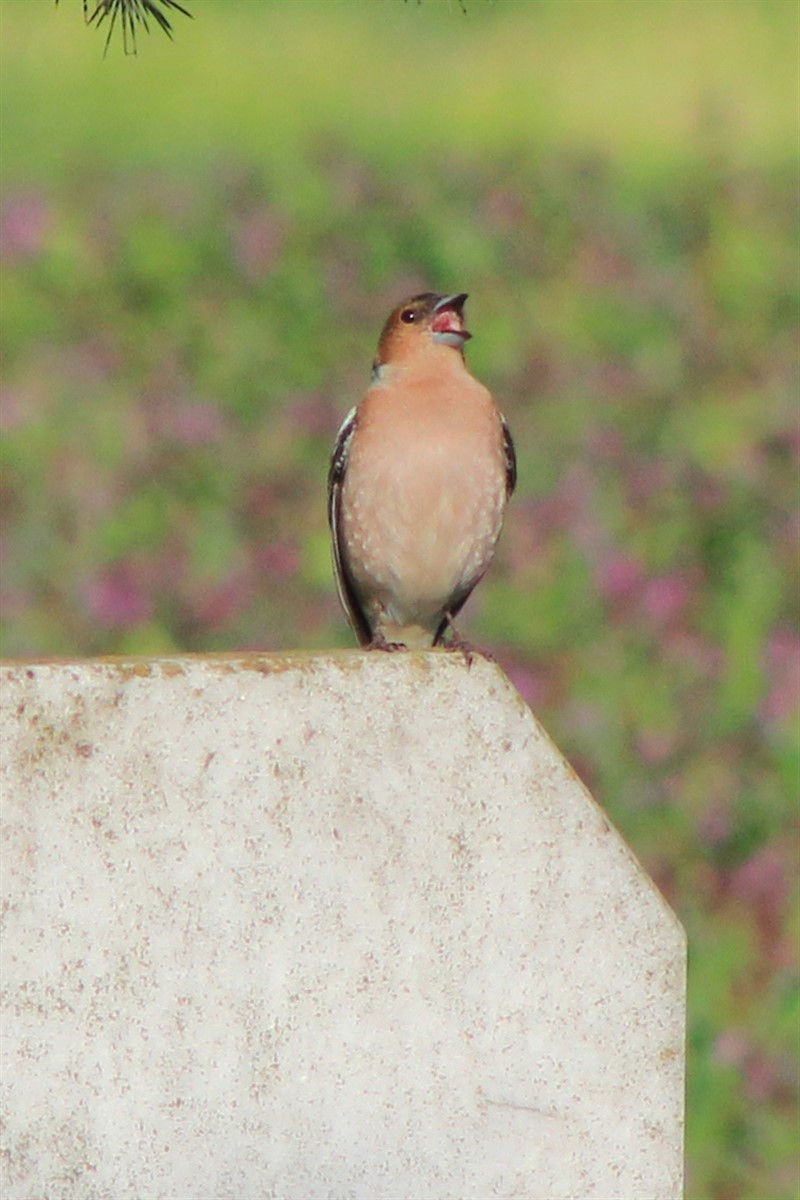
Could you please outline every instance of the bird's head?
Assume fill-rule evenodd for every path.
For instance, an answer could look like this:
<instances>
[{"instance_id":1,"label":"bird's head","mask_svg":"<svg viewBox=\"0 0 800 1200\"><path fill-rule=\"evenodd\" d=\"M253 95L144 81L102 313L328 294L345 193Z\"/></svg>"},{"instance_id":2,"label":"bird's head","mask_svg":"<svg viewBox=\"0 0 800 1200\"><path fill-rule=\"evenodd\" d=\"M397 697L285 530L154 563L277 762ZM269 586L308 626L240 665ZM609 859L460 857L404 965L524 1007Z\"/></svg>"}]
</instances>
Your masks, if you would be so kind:
<instances>
[{"instance_id":1,"label":"bird's head","mask_svg":"<svg viewBox=\"0 0 800 1200\"><path fill-rule=\"evenodd\" d=\"M393 363L409 359L424 351L440 347L455 349L462 356L464 343L473 336L464 327L463 307L467 299L466 293L441 296L431 293L424 293L410 298L397 306L387 319L379 341L377 363L382 364Z\"/></svg>"}]
</instances>

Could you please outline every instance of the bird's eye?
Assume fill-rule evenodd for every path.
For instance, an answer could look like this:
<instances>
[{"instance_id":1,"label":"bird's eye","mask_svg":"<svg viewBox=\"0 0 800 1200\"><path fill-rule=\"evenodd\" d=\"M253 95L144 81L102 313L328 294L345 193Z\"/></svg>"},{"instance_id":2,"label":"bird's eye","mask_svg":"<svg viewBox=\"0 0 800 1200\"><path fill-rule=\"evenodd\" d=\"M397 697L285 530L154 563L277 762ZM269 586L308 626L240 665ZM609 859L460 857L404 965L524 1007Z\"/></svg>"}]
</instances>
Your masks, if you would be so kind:
<instances>
[{"instance_id":1,"label":"bird's eye","mask_svg":"<svg viewBox=\"0 0 800 1200\"><path fill-rule=\"evenodd\" d=\"M401 311L400 318L402 322L409 324L413 323L416 320L417 312L413 309L408 308Z\"/></svg>"}]
</instances>

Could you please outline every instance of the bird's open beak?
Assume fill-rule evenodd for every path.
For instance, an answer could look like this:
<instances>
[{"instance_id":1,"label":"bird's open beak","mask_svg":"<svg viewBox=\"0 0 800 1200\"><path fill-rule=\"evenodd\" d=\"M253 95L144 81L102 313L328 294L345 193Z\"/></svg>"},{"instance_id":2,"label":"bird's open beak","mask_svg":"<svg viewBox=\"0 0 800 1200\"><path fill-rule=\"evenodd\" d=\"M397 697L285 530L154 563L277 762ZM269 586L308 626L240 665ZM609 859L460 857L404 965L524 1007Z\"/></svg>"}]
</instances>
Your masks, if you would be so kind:
<instances>
[{"instance_id":1,"label":"bird's open beak","mask_svg":"<svg viewBox=\"0 0 800 1200\"><path fill-rule=\"evenodd\" d=\"M431 328L434 334L448 335L459 342L463 342L471 338L471 334L464 328L463 307L468 297L468 293L461 293L441 297L436 303L433 309L433 319L431 323Z\"/></svg>"},{"instance_id":2,"label":"bird's open beak","mask_svg":"<svg viewBox=\"0 0 800 1200\"><path fill-rule=\"evenodd\" d=\"M460 314L462 313L464 304L468 298L468 293L462 293L440 297L432 310L436 313L450 309Z\"/></svg>"}]
</instances>

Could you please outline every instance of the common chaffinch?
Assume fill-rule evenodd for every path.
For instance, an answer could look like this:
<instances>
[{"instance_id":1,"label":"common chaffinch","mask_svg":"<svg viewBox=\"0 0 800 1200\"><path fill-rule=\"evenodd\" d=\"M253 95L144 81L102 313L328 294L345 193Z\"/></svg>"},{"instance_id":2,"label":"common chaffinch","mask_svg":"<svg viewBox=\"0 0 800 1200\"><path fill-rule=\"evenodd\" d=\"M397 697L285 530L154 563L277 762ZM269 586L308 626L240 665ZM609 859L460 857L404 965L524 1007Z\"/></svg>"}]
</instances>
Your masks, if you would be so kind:
<instances>
[{"instance_id":1,"label":"common chaffinch","mask_svg":"<svg viewBox=\"0 0 800 1200\"><path fill-rule=\"evenodd\" d=\"M470 649L457 633L452 621L490 564L501 529L505 506L516 483L516 460L511 434L490 392L467 371L463 348L471 335L464 326L465 294L441 296L426 292L404 301L392 311L382 330L370 386L360 404L347 415L339 431L329 473L329 518L332 532L335 572L341 601L360 643L370 649L428 648L443 643L448 629L451 648Z\"/></svg>"}]
</instances>

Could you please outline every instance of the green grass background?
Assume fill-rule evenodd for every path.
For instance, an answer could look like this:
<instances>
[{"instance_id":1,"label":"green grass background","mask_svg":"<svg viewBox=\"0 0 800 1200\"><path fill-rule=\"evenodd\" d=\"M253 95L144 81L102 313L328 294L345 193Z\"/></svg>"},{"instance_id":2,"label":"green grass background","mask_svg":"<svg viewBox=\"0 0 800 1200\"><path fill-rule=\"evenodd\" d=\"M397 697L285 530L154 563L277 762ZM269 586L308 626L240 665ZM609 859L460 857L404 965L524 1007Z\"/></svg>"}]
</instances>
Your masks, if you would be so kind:
<instances>
[{"instance_id":1,"label":"green grass background","mask_svg":"<svg viewBox=\"0 0 800 1200\"><path fill-rule=\"evenodd\" d=\"M0 468L3 653L18 656L350 645L332 587L325 513L326 462L340 418L363 391L382 318L398 299L418 289L469 290L470 365L500 398L517 439L521 478L495 567L464 612L463 631L492 650L635 849L686 925L691 946L687 1196L692 1200L791 1200L798 1195L798 692L798 470L797 5L789 0L517 0L405 3L400 0L187 0L196 19L175 18L175 40L142 36L135 59L82 25L79 0L0 0L2 105L3 408Z\"/></svg>"}]
</instances>

